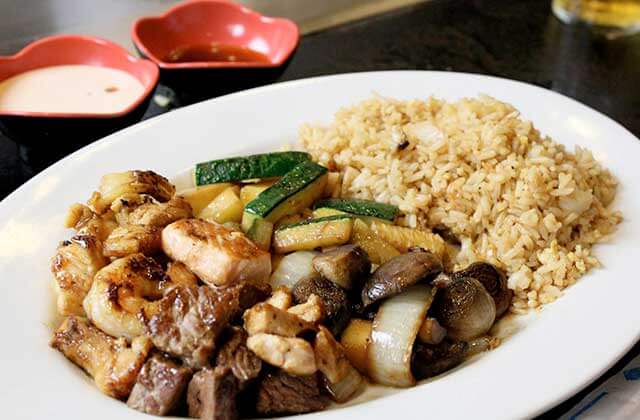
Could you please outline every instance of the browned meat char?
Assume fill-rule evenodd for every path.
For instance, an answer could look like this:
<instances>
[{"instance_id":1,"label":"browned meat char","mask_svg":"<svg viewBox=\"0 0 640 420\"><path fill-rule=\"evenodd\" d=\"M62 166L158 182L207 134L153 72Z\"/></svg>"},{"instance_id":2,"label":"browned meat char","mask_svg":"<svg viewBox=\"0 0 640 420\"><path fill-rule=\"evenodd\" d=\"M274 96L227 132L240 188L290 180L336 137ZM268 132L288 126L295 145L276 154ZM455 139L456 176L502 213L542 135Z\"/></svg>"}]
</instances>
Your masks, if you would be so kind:
<instances>
[{"instance_id":1,"label":"browned meat char","mask_svg":"<svg viewBox=\"0 0 640 420\"><path fill-rule=\"evenodd\" d=\"M150 312L145 312L145 325L148 334L157 348L171 355L182 358L190 366L197 368L209 366L209 359L213 353L217 337L231 320L239 316L243 310L251 306L258 300L265 299L268 295L270 289L269 285L261 286L243 284L226 288L214 289L208 286L180 285L169 291Z\"/></svg>"},{"instance_id":2,"label":"browned meat char","mask_svg":"<svg viewBox=\"0 0 640 420\"><path fill-rule=\"evenodd\" d=\"M252 351L247 348L246 343L248 335L244 329L237 327L230 327L225 332L224 342L220 346L216 360L216 367L229 368L238 380L239 389L243 389L248 382L258 376L262 367L262 361Z\"/></svg>"},{"instance_id":3,"label":"browned meat char","mask_svg":"<svg viewBox=\"0 0 640 420\"><path fill-rule=\"evenodd\" d=\"M321 410L327 407L329 403L328 397L322 394L320 384L317 375L303 376L296 376L290 375L280 369L263 377L258 385L256 409L257 413L261 415L277 415L306 413Z\"/></svg>"},{"instance_id":4,"label":"browned meat char","mask_svg":"<svg viewBox=\"0 0 640 420\"><path fill-rule=\"evenodd\" d=\"M238 381L229 367L218 367L215 369L205 368L195 374L189 384L187 394L187 400L189 417L198 418L205 420L233 420L238 418L238 413L236 403L236 398L238 391Z\"/></svg>"},{"instance_id":5,"label":"browned meat char","mask_svg":"<svg viewBox=\"0 0 640 420\"><path fill-rule=\"evenodd\" d=\"M209 365L209 359L213 352L216 338L236 313L238 309L237 300L229 299L228 294L214 290L207 286L198 287L185 285L176 287L169 291L159 302L152 315L147 314L145 318L145 325L148 333L157 348L176 357L181 357L189 365L197 368Z\"/></svg>"},{"instance_id":6,"label":"browned meat char","mask_svg":"<svg viewBox=\"0 0 640 420\"><path fill-rule=\"evenodd\" d=\"M190 379L191 373L190 369L183 367L171 360L159 354L156 354L147 360L140 373L129 397L127 403L128 406L144 413L163 416L169 414L176 406L184 392Z\"/></svg>"}]
</instances>

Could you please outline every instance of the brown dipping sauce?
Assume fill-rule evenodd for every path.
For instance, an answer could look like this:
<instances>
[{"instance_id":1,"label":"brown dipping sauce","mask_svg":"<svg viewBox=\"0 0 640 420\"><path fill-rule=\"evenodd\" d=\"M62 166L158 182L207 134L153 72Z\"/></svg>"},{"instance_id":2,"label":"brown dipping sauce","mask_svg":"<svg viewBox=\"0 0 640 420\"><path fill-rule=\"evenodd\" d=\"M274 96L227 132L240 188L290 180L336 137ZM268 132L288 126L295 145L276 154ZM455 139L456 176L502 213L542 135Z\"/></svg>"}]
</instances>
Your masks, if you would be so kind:
<instances>
[{"instance_id":1,"label":"brown dipping sauce","mask_svg":"<svg viewBox=\"0 0 640 420\"><path fill-rule=\"evenodd\" d=\"M246 62L269 63L269 58L263 54L243 46L224 44L196 44L176 48L169 53L164 59L164 61L173 63L188 62Z\"/></svg>"}]
</instances>

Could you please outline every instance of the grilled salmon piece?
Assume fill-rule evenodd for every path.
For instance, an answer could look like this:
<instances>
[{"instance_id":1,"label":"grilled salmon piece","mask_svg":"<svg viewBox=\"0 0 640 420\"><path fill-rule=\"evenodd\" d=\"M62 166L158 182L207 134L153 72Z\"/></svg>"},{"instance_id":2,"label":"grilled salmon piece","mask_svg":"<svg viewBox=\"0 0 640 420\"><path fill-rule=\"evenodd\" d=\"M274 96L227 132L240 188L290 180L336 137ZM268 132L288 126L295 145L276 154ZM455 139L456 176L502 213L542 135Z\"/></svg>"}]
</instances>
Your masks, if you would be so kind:
<instances>
[{"instance_id":1,"label":"grilled salmon piece","mask_svg":"<svg viewBox=\"0 0 640 420\"><path fill-rule=\"evenodd\" d=\"M162 232L162 248L166 254L175 260L183 263L204 282L211 286L227 286L242 282L262 283L267 281L271 271L271 258L269 253L262 250L241 232L231 230L220 224L197 219L184 219L175 222L164 228Z\"/></svg>"}]
</instances>

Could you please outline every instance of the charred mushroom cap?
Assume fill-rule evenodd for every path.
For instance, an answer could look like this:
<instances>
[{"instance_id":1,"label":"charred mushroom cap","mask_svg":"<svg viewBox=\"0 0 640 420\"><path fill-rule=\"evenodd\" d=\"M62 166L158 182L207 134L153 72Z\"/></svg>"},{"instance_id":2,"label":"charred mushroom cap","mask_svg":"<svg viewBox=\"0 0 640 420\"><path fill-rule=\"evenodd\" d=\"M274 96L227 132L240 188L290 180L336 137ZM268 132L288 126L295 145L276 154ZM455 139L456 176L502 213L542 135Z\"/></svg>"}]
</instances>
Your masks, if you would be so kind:
<instances>
[{"instance_id":1,"label":"charred mushroom cap","mask_svg":"<svg viewBox=\"0 0 640 420\"><path fill-rule=\"evenodd\" d=\"M345 291L331 281L323 277L317 272L299 280L292 289L292 295L297 305L306 302L311 294L315 294L321 299L326 318L326 323L331 332L336 336L344 329L349 321L352 309L347 295Z\"/></svg>"},{"instance_id":2,"label":"charred mushroom cap","mask_svg":"<svg viewBox=\"0 0 640 420\"><path fill-rule=\"evenodd\" d=\"M448 276L441 276L433 283L442 289L437 292L430 313L447 329L449 337L455 340L467 341L487 333L492 326L496 318L496 307L493 299L479 281L471 277L446 278Z\"/></svg>"},{"instance_id":3,"label":"charred mushroom cap","mask_svg":"<svg viewBox=\"0 0 640 420\"><path fill-rule=\"evenodd\" d=\"M443 268L440 259L435 255L428 251L411 249L412 251L395 257L386 262L377 269L365 284L361 294L363 305L366 307L380 300L397 294L403 291L409 287L421 281L426 281L431 279L441 272Z\"/></svg>"},{"instance_id":4,"label":"charred mushroom cap","mask_svg":"<svg viewBox=\"0 0 640 420\"><path fill-rule=\"evenodd\" d=\"M367 254L363 249L356 245L342 245L317 255L313 260L313 266L319 273L339 286L347 290L362 288L362 283L370 273L371 269L371 263Z\"/></svg>"},{"instance_id":5,"label":"charred mushroom cap","mask_svg":"<svg viewBox=\"0 0 640 420\"><path fill-rule=\"evenodd\" d=\"M483 262L475 262L464 269L460 271L453 273L452 278L472 277L479 281L493 298L496 308L496 319L507 311L511 303L513 291L508 288L506 276L503 271L489 263Z\"/></svg>"},{"instance_id":6,"label":"charred mushroom cap","mask_svg":"<svg viewBox=\"0 0 640 420\"><path fill-rule=\"evenodd\" d=\"M464 360L467 344L463 342L451 342L446 340L437 345L428 345L417 343L412 354L412 372L417 381L438 375L457 366Z\"/></svg>"}]
</instances>

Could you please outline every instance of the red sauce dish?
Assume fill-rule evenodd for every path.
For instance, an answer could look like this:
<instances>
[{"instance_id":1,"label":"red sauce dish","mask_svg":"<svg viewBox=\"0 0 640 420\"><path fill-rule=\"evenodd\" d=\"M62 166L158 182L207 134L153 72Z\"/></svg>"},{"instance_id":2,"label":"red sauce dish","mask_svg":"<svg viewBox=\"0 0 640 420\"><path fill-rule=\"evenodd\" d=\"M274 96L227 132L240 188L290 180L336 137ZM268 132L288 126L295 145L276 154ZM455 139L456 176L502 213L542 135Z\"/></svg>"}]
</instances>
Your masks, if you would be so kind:
<instances>
[{"instance_id":1,"label":"red sauce dish","mask_svg":"<svg viewBox=\"0 0 640 420\"><path fill-rule=\"evenodd\" d=\"M141 120L148 107L150 99L159 79L159 69L153 62L135 57L122 47L112 42L100 38L77 35L60 35L43 38L28 45L16 54L11 56L0 56L0 82L28 71L55 66L72 65L86 65L110 68L123 71L138 80L143 88L139 96L124 108L120 108L117 112L108 113L61 112L54 109L36 112L9 110L0 110L0 131L21 145L21 155L33 169L39 170L72 151L92 141L105 136Z\"/></svg>"},{"instance_id":2,"label":"red sauce dish","mask_svg":"<svg viewBox=\"0 0 640 420\"><path fill-rule=\"evenodd\" d=\"M293 53L299 41L299 31L297 25L289 19L267 17L249 9L242 5L225 0L192 0L176 5L158 17L144 17L134 23L132 31L133 42L141 54L152 60L162 69L272 68L282 66ZM224 49L236 50L229 52L225 58ZM236 59L227 60L229 55Z\"/></svg>"}]
</instances>

